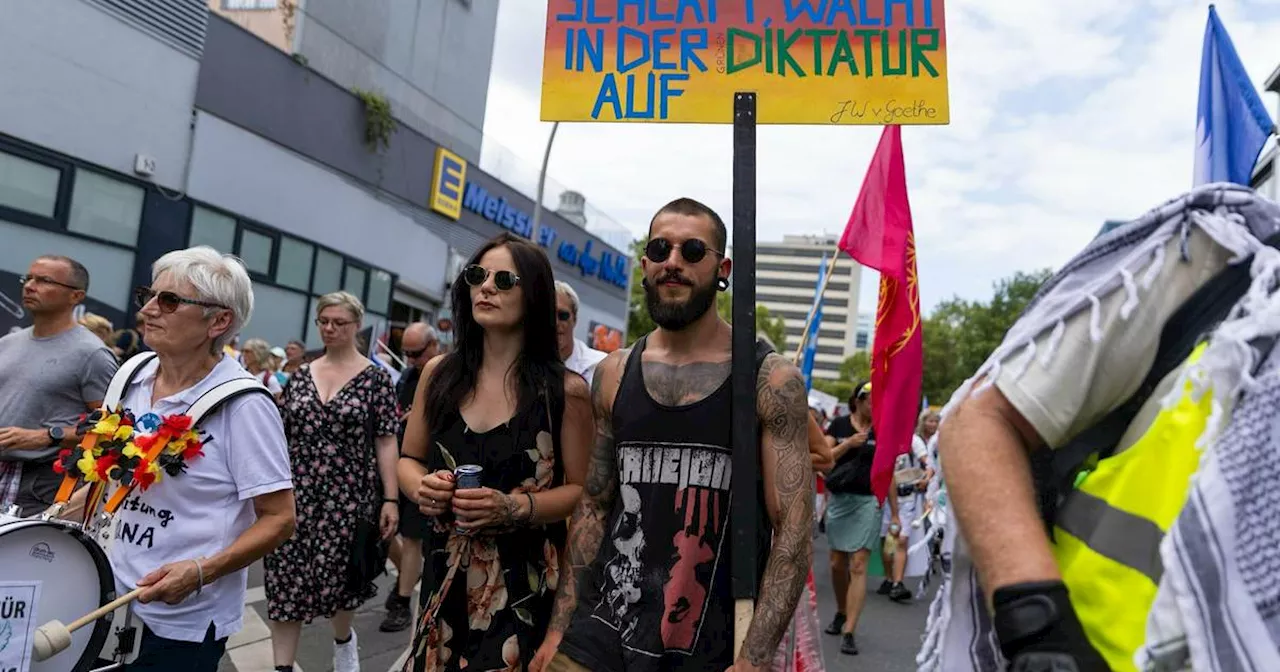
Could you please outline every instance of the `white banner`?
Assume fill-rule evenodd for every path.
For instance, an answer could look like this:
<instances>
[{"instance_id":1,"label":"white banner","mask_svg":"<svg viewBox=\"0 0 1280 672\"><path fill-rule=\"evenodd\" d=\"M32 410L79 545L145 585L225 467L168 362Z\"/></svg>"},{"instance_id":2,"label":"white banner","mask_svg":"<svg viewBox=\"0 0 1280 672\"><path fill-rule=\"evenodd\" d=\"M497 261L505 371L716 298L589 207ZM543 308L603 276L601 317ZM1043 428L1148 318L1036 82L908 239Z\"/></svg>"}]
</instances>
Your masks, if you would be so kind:
<instances>
[{"instance_id":1,"label":"white banner","mask_svg":"<svg viewBox=\"0 0 1280 672\"><path fill-rule=\"evenodd\" d=\"M28 672L31 662L33 635L39 624L36 609L39 602L41 582L0 582L0 672Z\"/></svg>"}]
</instances>

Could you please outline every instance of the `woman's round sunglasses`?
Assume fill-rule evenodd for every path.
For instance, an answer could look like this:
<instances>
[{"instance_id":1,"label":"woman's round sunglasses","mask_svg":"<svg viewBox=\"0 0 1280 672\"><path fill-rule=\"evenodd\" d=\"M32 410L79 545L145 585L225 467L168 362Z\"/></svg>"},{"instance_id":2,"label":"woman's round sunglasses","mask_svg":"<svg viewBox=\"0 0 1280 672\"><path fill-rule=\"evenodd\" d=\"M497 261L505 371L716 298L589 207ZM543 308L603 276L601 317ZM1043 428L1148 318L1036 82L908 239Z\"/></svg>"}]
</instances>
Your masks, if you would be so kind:
<instances>
[{"instance_id":1,"label":"woman's round sunglasses","mask_svg":"<svg viewBox=\"0 0 1280 672\"><path fill-rule=\"evenodd\" d=\"M469 265L463 271L462 276L466 283L474 288L483 285L492 272L495 286L500 290L505 291L511 290L518 284L520 279L518 275L513 272L505 270L493 271L478 265Z\"/></svg>"},{"instance_id":2,"label":"woman's round sunglasses","mask_svg":"<svg viewBox=\"0 0 1280 672\"><path fill-rule=\"evenodd\" d=\"M184 304L194 305L208 308L231 309L225 305L183 297L173 292L167 291L158 292L148 287L143 286L135 288L134 295L135 302L138 308L145 307L154 297L161 312L168 314L173 313Z\"/></svg>"},{"instance_id":3,"label":"woman's round sunglasses","mask_svg":"<svg viewBox=\"0 0 1280 672\"><path fill-rule=\"evenodd\" d=\"M704 242L698 239L690 239L678 244L674 244L669 240L662 238L654 238L649 241L645 248L645 256L654 263L663 263L669 258L674 249L678 248L683 259L688 263L695 264L703 260L708 252L723 256L722 252L712 249Z\"/></svg>"}]
</instances>

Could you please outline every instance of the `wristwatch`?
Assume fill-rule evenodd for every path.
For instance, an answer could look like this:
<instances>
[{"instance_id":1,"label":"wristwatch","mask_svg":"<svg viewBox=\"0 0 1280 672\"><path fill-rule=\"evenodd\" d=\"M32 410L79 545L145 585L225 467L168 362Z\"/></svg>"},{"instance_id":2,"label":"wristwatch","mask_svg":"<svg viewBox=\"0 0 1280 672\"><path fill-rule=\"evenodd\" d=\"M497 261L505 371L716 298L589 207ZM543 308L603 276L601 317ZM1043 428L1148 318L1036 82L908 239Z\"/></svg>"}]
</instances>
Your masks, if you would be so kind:
<instances>
[{"instance_id":1,"label":"wristwatch","mask_svg":"<svg viewBox=\"0 0 1280 672\"><path fill-rule=\"evenodd\" d=\"M47 432L50 440L50 446L60 445L64 438L64 432L63 427L55 426L48 428Z\"/></svg>"}]
</instances>

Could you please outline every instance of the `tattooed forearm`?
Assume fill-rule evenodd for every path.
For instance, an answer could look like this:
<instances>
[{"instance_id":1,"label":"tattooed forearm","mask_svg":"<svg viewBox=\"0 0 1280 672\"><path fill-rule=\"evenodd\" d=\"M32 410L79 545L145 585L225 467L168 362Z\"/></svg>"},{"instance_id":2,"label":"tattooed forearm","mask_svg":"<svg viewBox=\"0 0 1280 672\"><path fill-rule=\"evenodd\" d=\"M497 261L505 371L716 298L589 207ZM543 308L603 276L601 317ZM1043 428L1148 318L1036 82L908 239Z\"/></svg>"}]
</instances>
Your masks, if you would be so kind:
<instances>
[{"instance_id":1,"label":"tattooed forearm","mask_svg":"<svg viewBox=\"0 0 1280 672\"><path fill-rule=\"evenodd\" d=\"M590 459L583 493L570 519L566 557L549 627L550 631L563 633L569 624L576 606L579 583L598 554L604 537L606 520L618 492L618 478L615 443L612 434L611 411L604 397L602 387L605 376L598 370L593 380L592 397L596 417L597 437Z\"/></svg>"},{"instance_id":2,"label":"tattooed forearm","mask_svg":"<svg viewBox=\"0 0 1280 672\"><path fill-rule=\"evenodd\" d=\"M771 663L780 641L792 619L809 571L812 559L813 476L807 447L807 394L798 370L780 356L772 355L762 365L758 381L757 402L760 419L764 428L761 448L766 480L766 495L776 501L769 507L774 526L773 542L758 595L756 609L740 655L753 665L763 666Z\"/></svg>"}]
</instances>

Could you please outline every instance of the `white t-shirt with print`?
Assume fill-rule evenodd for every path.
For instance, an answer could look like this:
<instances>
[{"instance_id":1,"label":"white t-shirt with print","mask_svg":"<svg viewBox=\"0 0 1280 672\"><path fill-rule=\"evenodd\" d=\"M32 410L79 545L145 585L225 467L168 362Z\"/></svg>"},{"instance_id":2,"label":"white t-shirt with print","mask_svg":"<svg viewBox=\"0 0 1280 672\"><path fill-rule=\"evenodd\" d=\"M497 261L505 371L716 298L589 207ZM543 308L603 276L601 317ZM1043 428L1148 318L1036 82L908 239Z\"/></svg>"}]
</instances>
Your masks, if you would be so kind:
<instances>
[{"instance_id":1,"label":"white t-shirt with print","mask_svg":"<svg viewBox=\"0 0 1280 672\"><path fill-rule=\"evenodd\" d=\"M141 578L167 563L216 555L229 546L256 521L252 497L292 488L292 475L282 423L276 405L266 394L241 395L204 419L202 425L206 438L201 456L189 461L186 472L172 478L166 474L144 493L136 490L121 505L109 554L118 594L131 590ZM158 602L134 605L134 613L160 637L196 643L204 640L211 622L218 640L241 630L248 571L243 569L214 581L176 606ZM162 416L185 412L205 392L220 383L247 375L234 359L226 355L202 381L182 392L151 404L158 359L140 369L122 404L134 413L140 433L153 433Z\"/></svg>"}]
</instances>

